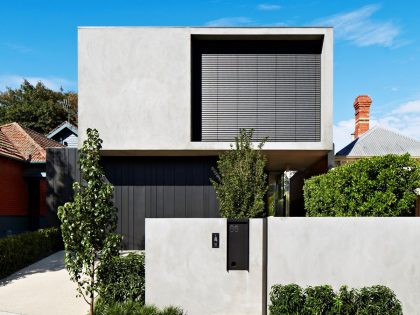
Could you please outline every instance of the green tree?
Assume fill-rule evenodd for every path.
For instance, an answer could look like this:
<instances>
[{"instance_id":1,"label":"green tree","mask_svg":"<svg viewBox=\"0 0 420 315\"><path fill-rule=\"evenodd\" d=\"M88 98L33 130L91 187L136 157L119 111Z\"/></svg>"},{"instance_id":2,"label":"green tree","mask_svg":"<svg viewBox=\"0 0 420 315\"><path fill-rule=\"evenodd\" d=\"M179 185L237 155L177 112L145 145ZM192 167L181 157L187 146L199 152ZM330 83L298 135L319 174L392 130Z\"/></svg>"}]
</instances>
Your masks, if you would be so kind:
<instances>
[{"instance_id":1,"label":"green tree","mask_svg":"<svg viewBox=\"0 0 420 315\"><path fill-rule=\"evenodd\" d=\"M100 286L97 275L98 265L105 264L118 254L121 237L111 232L117 229L117 210L112 203L113 187L105 179L104 173L100 165L100 151L102 141L97 130L87 129L88 138L84 142L80 154L79 162L83 179L81 183L77 182L73 185L75 195L73 202L69 202L58 208L58 216L61 222L61 228L66 251L65 264L72 280L77 283L79 295L83 297L90 306L90 311L93 315L94 297Z\"/></svg>"},{"instance_id":2,"label":"green tree","mask_svg":"<svg viewBox=\"0 0 420 315\"><path fill-rule=\"evenodd\" d=\"M72 92L54 91L48 88L40 81L34 86L25 79L20 87L15 89L7 88L5 92L0 92L0 124L4 124L13 122L17 122L26 127L34 130L43 134L47 133L60 124L68 119L68 112L62 104L65 99L69 104L70 122L77 125L77 94Z\"/></svg>"},{"instance_id":3,"label":"green tree","mask_svg":"<svg viewBox=\"0 0 420 315\"><path fill-rule=\"evenodd\" d=\"M326 174L310 178L304 182L304 197L307 216L409 216L414 215L416 196L415 189L420 187L420 164L408 154L403 155L388 155L362 159L350 164L334 168Z\"/></svg>"},{"instance_id":4,"label":"green tree","mask_svg":"<svg viewBox=\"0 0 420 315\"><path fill-rule=\"evenodd\" d=\"M254 149L251 141L253 134L253 129L249 130L241 129L239 136L235 138L235 149L231 144L231 149L221 154L217 163L217 170L213 169L217 180L211 179L211 182L216 192L216 196L219 203L220 211L222 217L231 218L249 218L266 217L266 212L264 198L268 188L267 181L267 175L265 172L266 158L260 153L265 141L261 142L258 146L258 150Z\"/></svg>"}]
</instances>

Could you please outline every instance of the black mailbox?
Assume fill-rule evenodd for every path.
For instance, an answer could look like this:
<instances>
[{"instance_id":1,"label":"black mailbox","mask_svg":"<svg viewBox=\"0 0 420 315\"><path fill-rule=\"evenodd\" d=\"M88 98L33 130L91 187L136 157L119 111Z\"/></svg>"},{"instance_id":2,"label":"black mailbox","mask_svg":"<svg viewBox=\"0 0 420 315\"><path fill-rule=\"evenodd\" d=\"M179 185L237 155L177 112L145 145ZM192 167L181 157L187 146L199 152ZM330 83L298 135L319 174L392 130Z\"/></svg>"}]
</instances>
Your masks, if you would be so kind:
<instances>
[{"instance_id":1,"label":"black mailbox","mask_svg":"<svg viewBox=\"0 0 420 315\"><path fill-rule=\"evenodd\" d=\"M244 220L230 219L227 223L227 270L249 270L249 220Z\"/></svg>"}]
</instances>

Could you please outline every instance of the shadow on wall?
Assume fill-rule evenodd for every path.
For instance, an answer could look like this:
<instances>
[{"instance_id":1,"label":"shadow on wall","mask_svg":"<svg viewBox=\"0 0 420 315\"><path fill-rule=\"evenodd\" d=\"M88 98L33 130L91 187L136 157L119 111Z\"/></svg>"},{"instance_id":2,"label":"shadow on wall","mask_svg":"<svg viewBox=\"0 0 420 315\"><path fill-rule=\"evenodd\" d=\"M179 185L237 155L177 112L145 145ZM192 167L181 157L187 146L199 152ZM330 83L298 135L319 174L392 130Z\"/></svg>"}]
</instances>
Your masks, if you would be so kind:
<instances>
[{"instance_id":1,"label":"shadow on wall","mask_svg":"<svg viewBox=\"0 0 420 315\"><path fill-rule=\"evenodd\" d=\"M46 171L47 182L46 201L46 226L58 226L60 223L57 216L57 208L67 202L73 200L73 192L72 185L75 180L80 180L80 173L78 165L78 157L77 148L47 148L46 152L47 156Z\"/></svg>"},{"instance_id":2,"label":"shadow on wall","mask_svg":"<svg viewBox=\"0 0 420 315\"><path fill-rule=\"evenodd\" d=\"M313 164L309 167L303 171L298 171L290 180L290 216L297 217L302 217L306 215L304 204L304 200L303 189L305 179L318 175L322 174L327 173L329 164L328 161L328 156L325 156L317 162Z\"/></svg>"}]
</instances>

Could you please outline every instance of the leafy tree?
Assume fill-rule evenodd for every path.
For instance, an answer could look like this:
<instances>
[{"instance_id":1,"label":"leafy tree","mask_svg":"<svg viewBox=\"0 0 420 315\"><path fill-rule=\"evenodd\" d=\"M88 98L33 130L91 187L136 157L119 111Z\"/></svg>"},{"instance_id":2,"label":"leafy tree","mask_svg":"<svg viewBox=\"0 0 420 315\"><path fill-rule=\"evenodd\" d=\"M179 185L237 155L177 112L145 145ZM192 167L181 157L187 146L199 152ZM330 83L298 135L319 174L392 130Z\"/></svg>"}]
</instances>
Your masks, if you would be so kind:
<instances>
[{"instance_id":1,"label":"leafy tree","mask_svg":"<svg viewBox=\"0 0 420 315\"><path fill-rule=\"evenodd\" d=\"M350 164L335 168L325 174L311 178L305 181L304 190L305 207L307 211L307 216L409 216L414 215L416 196L415 189L420 187L420 164L408 154L403 155L389 155L362 159Z\"/></svg>"},{"instance_id":2,"label":"leafy tree","mask_svg":"<svg viewBox=\"0 0 420 315\"><path fill-rule=\"evenodd\" d=\"M264 198L268 188L267 181L267 175L265 172L266 158L262 155L260 151L264 144L264 141L258 145L258 150L255 150L251 142L253 130L249 130L241 129L239 136L235 138L235 149L231 144L231 150L222 153L217 163L217 168L214 172L217 180L211 179L211 183L215 189L222 217L231 218L247 218L266 217L266 212Z\"/></svg>"},{"instance_id":3,"label":"leafy tree","mask_svg":"<svg viewBox=\"0 0 420 315\"><path fill-rule=\"evenodd\" d=\"M77 125L77 94L72 92L54 91L48 88L40 81L34 86L25 79L20 87L15 89L7 88L5 92L0 92L0 124L17 122L26 127L44 134L49 132L60 124L68 119L68 113L62 103L65 99L69 102L70 122Z\"/></svg>"},{"instance_id":4,"label":"leafy tree","mask_svg":"<svg viewBox=\"0 0 420 315\"><path fill-rule=\"evenodd\" d=\"M65 264L72 280L77 283L79 295L83 297L90 306L90 311L93 315L94 296L100 288L97 275L98 264L105 264L118 254L121 237L112 233L117 227L117 210L112 203L113 187L105 179L104 173L100 165L100 151L102 141L97 130L87 129L88 138L84 142L80 154L79 160L83 181L74 183L73 188L75 193L73 202L69 202L58 208L58 215L61 222L62 233L66 251Z\"/></svg>"}]
</instances>

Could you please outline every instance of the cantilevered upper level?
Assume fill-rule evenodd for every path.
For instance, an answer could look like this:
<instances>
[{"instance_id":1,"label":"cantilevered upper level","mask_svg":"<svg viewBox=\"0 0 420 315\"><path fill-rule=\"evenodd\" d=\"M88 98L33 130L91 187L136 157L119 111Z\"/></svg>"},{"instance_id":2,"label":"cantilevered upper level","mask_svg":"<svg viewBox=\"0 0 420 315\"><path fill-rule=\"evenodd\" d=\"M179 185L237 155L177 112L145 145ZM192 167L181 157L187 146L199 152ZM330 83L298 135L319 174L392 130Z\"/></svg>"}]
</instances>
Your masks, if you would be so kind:
<instances>
[{"instance_id":1,"label":"cantilevered upper level","mask_svg":"<svg viewBox=\"0 0 420 315\"><path fill-rule=\"evenodd\" d=\"M333 148L332 131L333 84L333 33L331 28L270 28L264 27L246 28L164 27L82 27L78 29L79 87L79 145L84 138L86 127L97 128L104 140L103 148L106 155L210 155L227 149L240 128L254 128L256 140L269 137L264 149L269 158L282 157L282 163L292 163L297 168L324 155Z\"/></svg>"}]
</instances>

